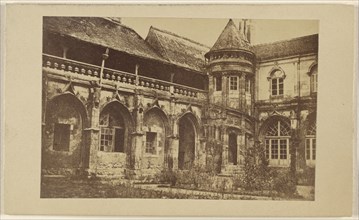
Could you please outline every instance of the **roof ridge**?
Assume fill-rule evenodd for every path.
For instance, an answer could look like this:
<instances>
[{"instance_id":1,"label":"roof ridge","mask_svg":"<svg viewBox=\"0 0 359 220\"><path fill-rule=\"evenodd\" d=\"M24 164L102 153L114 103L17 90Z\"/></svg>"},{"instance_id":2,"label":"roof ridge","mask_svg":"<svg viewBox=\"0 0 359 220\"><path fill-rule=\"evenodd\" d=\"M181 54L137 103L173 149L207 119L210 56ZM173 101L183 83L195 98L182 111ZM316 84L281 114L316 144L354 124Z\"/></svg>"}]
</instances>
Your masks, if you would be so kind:
<instances>
[{"instance_id":1,"label":"roof ridge","mask_svg":"<svg viewBox=\"0 0 359 220\"><path fill-rule=\"evenodd\" d=\"M140 35L132 28L122 23L115 21L108 17L101 17L93 16L95 17L87 16L71 16L67 17L67 18L71 19L76 22L78 22L78 19L84 18L88 18L93 19L93 18L97 19L101 19L116 25L119 26L123 27L127 29L128 29L133 32L139 37L143 40L145 40L140 36L142 35ZM62 18L64 17L59 17ZM49 17L51 17L50 15Z\"/></svg>"},{"instance_id":2,"label":"roof ridge","mask_svg":"<svg viewBox=\"0 0 359 220\"><path fill-rule=\"evenodd\" d=\"M272 44L285 42L297 40L301 39L306 38L312 37L316 35L318 36L320 34L312 34L308 35L297 37L284 40L279 40L271 42L257 44L253 45L254 47L259 46L268 45Z\"/></svg>"},{"instance_id":3,"label":"roof ridge","mask_svg":"<svg viewBox=\"0 0 359 220\"><path fill-rule=\"evenodd\" d=\"M127 29L131 31L135 34L136 34L136 36L143 40L146 45L150 47L152 51L160 57L168 61L168 59L161 54L159 54L159 52L152 47L146 40L147 39L145 39L132 28L126 25L125 25L122 23L115 21L114 21L111 19L107 17L101 17L99 18L104 18L104 19L117 25ZM162 45L161 46L162 48Z\"/></svg>"},{"instance_id":4,"label":"roof ridge","mask_svg":"<svg viewBox=\"0 0 359 220\"><path fill-rule=\"evenodd\" d=\"M155 32L151 32L153 33L155 38L156 38L158 43L161 48L161 50L162 52L160 52L161 56L162 57L167 60L171 60L168 57L168 56L165 49L164 48L162 44L158 38L157 34ZM154 28L151 24L150 29L154 29ZM147 39L149 35L150 31L149 31L146 38ZM146 40L145 40L146 42L148 41ZM153 48L152 45L151 48ZM163 51L164 54L162 54ZM148 44L150 45L149 42ZM155 48L154 50L156 51Z\"/></svg>"},{"instance_id":5,"label":"roof ridge","mask_svg":"<svg viewBox=\"0 0 359 220\"><path fill-rule=\"evenodd\" d=\"M162 32L166 34L167 34L183 39L195 44L208 48L210 48L210 47L206 45L199 42L193 40L186 37L182 36L179 35L174 33L167 30L160 29L156 27L152 26L151 25L150 30L151 28L160 32Z\"/></svg>"}]
</instances>

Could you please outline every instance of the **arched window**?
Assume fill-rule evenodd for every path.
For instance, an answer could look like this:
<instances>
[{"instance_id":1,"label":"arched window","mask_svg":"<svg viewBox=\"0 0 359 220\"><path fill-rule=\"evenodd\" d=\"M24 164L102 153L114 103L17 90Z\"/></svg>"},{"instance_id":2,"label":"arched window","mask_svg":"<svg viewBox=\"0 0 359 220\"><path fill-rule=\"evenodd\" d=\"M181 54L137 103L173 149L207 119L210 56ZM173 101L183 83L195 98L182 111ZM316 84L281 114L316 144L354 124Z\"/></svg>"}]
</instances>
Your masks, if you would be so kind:
<instances>
[{"instance_id":1,"label":"arched window","mask_svg":"<svg viewBox=\"0 0 359 220\"><path fill-rule=\"evenodd\" d=\"M100 115L100 151L109 152L124 152L125 150L126 129L124 121L123 116L117 112L114 106L108 106L104 110Z\"/></svg>"},{"instance_id":2,"label":"arched window","mask_svg":"<svg viewBox=\"0 0 359 220\"><path fill-rule=\"evenodd\" d=\"M310 79L311 94L312 93L316 93L317 91L318 84L318 80L317 65L314 65L311 69L309 73Z\"/></svg>"},{"instance_id":3,"label":"arched window","mask_svg":"<svg viewBox=\"0 0 359 220\"><path fill-rule=\"evenodd\" d=\"M167 117L163 111L159 108L153 108L149 110L144 114L143 125L143 129L146 133L145 138L145 148L144 150L145 156L157 155L162 157L167 149L165 149L166 145L166 128L168 128L168 122Z\"/></svg>"},{"instance_id":4,"label":"arched window","mask_svg":"<svg viewBox=\"0 0 359 220\"><path fill-rule=\"evenodd\" d=\"M279 96L284 94L284 83L285 75L283 71L279 69L275 69L270 75L269 79L270 81L270 86L271 96Z\"/></svg>"},{"instance_id":5,"label":"arched window","mask_svg":"<svg viewBox=\"0 0 359 220\"><path fill-rule=\"evenodd\" d=\"M291 135L290 132L290 128L289 124L281 120L276 120L268 126L265 135L265 148L266 152L265 153L266 157L269 161L269 165L280 166L287 166L289 163L289 140Z\"/></svg>"},{"instance_id":6,"label":"arched window","mask_svg":"<svg viewBox=\"0 0 359 220\"><path fill-rule=\"evenodd\" d=\"M310 120L306 131L306 135L305 150L306 164L309 166L313 166L315 165L316 155L316 125L315 120Z\"/></svg>"}]
</instances>

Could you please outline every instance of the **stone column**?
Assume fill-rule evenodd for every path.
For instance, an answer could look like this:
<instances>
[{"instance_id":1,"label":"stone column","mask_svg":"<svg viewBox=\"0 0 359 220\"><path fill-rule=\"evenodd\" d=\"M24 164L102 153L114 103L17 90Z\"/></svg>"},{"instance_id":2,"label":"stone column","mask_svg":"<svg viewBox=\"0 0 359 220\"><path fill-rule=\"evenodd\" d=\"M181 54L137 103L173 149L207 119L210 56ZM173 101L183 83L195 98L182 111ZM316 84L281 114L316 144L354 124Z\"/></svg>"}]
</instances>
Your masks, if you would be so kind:
<instances>
[{"instance_id":1,"label":"stone column","mask_svg":"<svg viewBox=\"0 0 359 220\"><path fill-rule=\"evenodd\" d=\"M174 170L178 170L178 158L179 144L179 140L177 136L173 135L172 134L169 138L169 157L171 161L169 164L169 168L172 168Z\"/></svg>"},{"instance_id":2,"label":"stone column","mask_svg":"<svg viewBox=\"0 0 359 220\"><path fill-rule=\"evenodd\" d=\"M82 157L83 167L87 167L89 173L97 173L97 152L99 148L99 131L100 133L99 124L99 119L100 113L99 106L101 91L101 87L95 87L91 88L90 97L90 104L88 109L89 113L89 121L88 128L84 129L85 133L85 144L83 152L83 159Z\"/></svg>"},{"instance_id":3,"label":"stone column","mask_svg":"<svg viewBox=\"0 0 359 220\"><path fill-rule=\"evenodd\" d=\"M140 132L136 131L131 134L132 138L132 143L131 162L131 169L133 170L133 174L138 174L138 172L141 168L141 158L143 142L143 132Z\"/></svg>"},{"instance_id":4,"label":"stone column","mask_svg":"<svg viewBox=\"0 0 359 220\"><path fill-rule=\"evenodd\" d=\"M239 133L237 137L237 164L241 165L242 164L244 163L244 159L242 153L241 155L241 151L245 149L245 147L248 147L246 146L245 145L245 131L244 133L243 131Z\"/></svg>"},{"instance_id":5,"label":"stone column","mask_svg":"<svg viewBox=\"0 0 359 220\"><path fill-rule=\"evenodd\" d=\"M297 156L296 155L297 161L297 171L301 171L305 169L306 165L305 150L306 133L307 123L308 123L305 119L305 121L301 118L299 123L298 126L298 141Z\"/></svg>"},{"instance_id":6,"label":"stone column","mask_svg":"<svg viewBox=\"0 0 359 220\"><path fill-rule=\"evenodd\" d=\"M205 137L201 137L199 140L199 154L200 152L199 159L199 164L205 166L206 164L206 139Z\"/></svg>"},{"instance_id":7,"label":"stone column","mask_svg":"<svg viewBox=\"0 0 359 220\"><path fill-rule=\"evenodd\" d=\"M229 90L228 83L228 75L226 73L222 73L222 107L225 108L227 107L228 99Z\"/></svg>"},{"instance_id":8,"label":"stone column","mask_svg":"<svg viewBox=\"0 0 359 220\"><path fill-rule=\"evenodd\" d=\"M141 168L141 165L142 151L144 143L143 136L144 135L142 130L143 118L142 96L136 88L135 93L134 104L135 108L133 110L133 114L135 121L135 128L133 133L131 134L132 138L132 142L130 160L130 167L132 171L131 174L134 175L138 175Z\"/></svg>"},{"instance_id":9,"label":"stone column","mask_svg":"<svg viewBox=\"0 0 359 220\"><path fill-rule=\"evenodd\" d=\"M239 93L240 105L240 109L242 112L246 112L246 105L245 88L245 73L242 72L241 76L240 74L239 83Z\"/></svg>"},{"instance_id":10,"label":"stone column","mask_svg":"<svg viewBox=\"0 0 359 220\"><path fill-rule=\"evenodd\" d=\"M222 157L222 169L223 171L228 163L228 134L226 131L223 136L223 140Z\"/></svg>"},{"instance_id":11,"label":"stone column","mask_svg":"<svg viewBox=\"0 0 359 220\"><path fill-rule=\"evenodd\" d=\"M209 75L208 80L208 98L210 102L210 103L214 103L214 100L213 93L215 90L214 85L215 87L214 78L212 75Z\"/></svg>"}]
</instances>

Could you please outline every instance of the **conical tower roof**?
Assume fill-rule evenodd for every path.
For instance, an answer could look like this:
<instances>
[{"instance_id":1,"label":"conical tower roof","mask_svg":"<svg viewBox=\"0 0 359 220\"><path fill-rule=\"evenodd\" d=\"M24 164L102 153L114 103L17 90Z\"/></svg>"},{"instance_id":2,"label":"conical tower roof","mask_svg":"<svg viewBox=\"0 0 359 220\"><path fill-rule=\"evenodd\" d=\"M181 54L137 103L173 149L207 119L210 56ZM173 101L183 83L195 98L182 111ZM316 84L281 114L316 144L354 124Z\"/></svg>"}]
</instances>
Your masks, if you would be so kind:
<instances>
[{"instance_id":1,"label":"conical tower roof","mask_svg":"<svg viewBox=\"0 0 359 220\"><path fill-rule=\"evenodd\" d=\"M221 50L245 50L252 51L252 47L248 41L235 25L232 19L230 19L226 26L211 49L210 52Z\"/></svg>"}]
</instances>

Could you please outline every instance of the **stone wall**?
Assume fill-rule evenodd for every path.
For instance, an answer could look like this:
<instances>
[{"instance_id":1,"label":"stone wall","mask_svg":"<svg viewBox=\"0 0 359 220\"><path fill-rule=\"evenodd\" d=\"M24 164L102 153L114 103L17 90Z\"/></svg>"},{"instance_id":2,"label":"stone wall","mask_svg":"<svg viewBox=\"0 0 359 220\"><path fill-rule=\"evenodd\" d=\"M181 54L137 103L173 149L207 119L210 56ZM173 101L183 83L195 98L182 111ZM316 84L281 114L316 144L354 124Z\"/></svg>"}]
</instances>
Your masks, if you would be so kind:
<instances>
[{"instance_id":1,"label":"stone wall","mask_svg":"<svg viewBox=\"0 0 359 220\"><path fill-rule=\"evenodd\" d=\"M317 62L315 55L298 58L291 58L272 61L268 61L262 62L258 64L257 69L256 78L257 82L256 86L257 90L257 101L265 101L270 99L270 82L269 78L272 71L276 69L282 69L285 75L284 84L284 94L281 98L271 99L271 101L279 103L287 99L293 98L298 95L298 81L300 81L300 90L301 96L310 96L310 77L308 73L310 71L310 67Z\"/></svg>"},{"instance_id":2,"label":"stone wall","mask_svg":"<svg viewBox=\"0 0 359 220\"><path fill-rule=\"evenodd\" d=\"M137 87L132 84L120 83L104 80L101 90L90 76L72 74L71 72L54 68L44 68L44 110L43 114L47 115L52 110L51 116L44 116L44 127L42 165L43 173L56 173L56 169L65 169L75 170L79 168L86 169L99 175L112 176L123 175L124 170L138 170L140 175L152 174L167 167L178 168L178 163L179 121L183 116L190 114L195 125L195 147L198 152L203 152L203 147L199 141L201 134L203 105L205 101L204 97L195 97L184 94L178 94L162 90L158 91L152 88ZM101 129L104 125L100 122L104 115L109 115L113 122L109 124L109 128L115 126L126 129L125 136L126 136L124 152L110 152L100 151ZM56 122L71 124L71 148L69 152L53 152L54 131L52 126ZM156 132L156 153L152 155L146 154L146 132ZM50 109L49 105L55 97L68 96L77 101L70 100L68 104L60 103L54 108ZM167 162L171 161L171 165Z\"/></svg>"}]
</instances>

